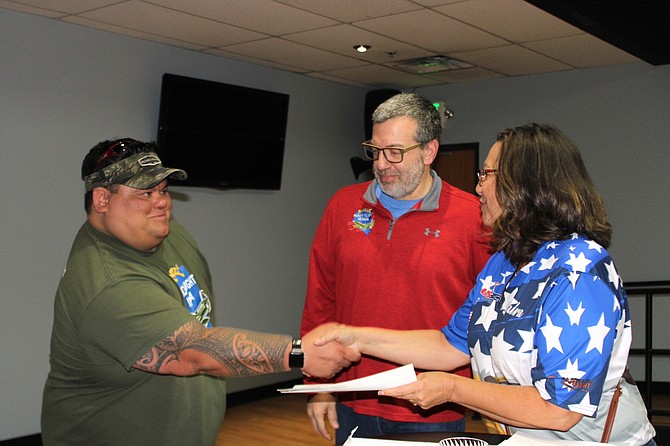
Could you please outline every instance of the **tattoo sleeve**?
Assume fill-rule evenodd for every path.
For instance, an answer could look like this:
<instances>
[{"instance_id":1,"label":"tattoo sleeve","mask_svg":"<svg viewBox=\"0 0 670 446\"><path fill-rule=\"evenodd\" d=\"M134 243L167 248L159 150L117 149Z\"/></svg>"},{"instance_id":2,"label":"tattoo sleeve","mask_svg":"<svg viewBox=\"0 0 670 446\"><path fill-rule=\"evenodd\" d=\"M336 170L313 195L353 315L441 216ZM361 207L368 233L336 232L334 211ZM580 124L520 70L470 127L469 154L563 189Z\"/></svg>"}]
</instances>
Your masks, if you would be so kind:
<instances>
[{"instance_id":1,"label":"tattoo sleeve","mask_svg":"<svg viewBox=\"0 0 670 446\"><path fill-rule=\"evenodd\" d=\"M206 329L198 321L191 321L180 327L153 347L134 364L135 368L148 372L162 374L191 375L203 373L219 376L242 377L278 372L287 370L285 363L286 351L290 348L291 340L290 336L261 333L222 327Z\"/></svg>"}]
</instances>

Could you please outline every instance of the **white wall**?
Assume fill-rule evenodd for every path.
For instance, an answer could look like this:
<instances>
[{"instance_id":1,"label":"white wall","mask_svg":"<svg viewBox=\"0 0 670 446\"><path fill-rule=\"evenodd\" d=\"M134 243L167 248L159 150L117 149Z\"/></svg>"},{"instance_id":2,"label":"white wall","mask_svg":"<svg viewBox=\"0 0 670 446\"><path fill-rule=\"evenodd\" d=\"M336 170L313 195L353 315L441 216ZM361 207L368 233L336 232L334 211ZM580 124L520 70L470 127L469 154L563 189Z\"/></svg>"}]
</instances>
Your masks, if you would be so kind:
<instances>
[{"instance_id":1,"label":"white wall","mask_svg":"<svg viewBox=\"0 0 670 446\"><path fill-rule=\"evenodd\" d=\"M0 9L0 220L2 257L0 267L5 277L0 299L0 440L38 432L42 385L47 373L53 297L73 236L84 219L82 182L78 179L81 160L90 147L102 139L124 136L155 139L161 75L168 72L285 93L291 95L283 184L280 192L240 191L227 192L174 187L175 217L189 227L211 262L217 295L214 303L218 323L259 330L296 334L303 300L309 244L327 198L340 186L354 181L348 159L359 154L359 143L364 137L362 118L365 92L357 89L133 39ZM635 65L474 83L419 90L433 99L444 99L457 115L448 125L444 143L480 141L484 156L498 129L530 121L551 122L565 130L582 148L591 173L606 198L615 230L613 254L626 281L669 279L670 246L668 232L669 150L670 68ZM232 391L295 377L287 373L264 380L228 380Z\"/></svg>"},{"instance_id":2,"label":"white wall","mask_svg":"<svg viewBox=\"0 0 670 446\"><path fill-rule=\"evenodd\" d=\"M100 140L125 136L148 140L156 139L161 76L168 72L290 94L289 114L282 186L280 191L223 191L173 187L175 217L189 227L210 262L215 282L215 313L219 324L297 335L304 296L309 245L326 201L336 189L355 180L348 159L359 152L359 143L364 139L363 114L365 92L359 89L102 32L0 9L0 183L2 256L0 266L4 278L0 301L0 440L39 432L41 393L47 373L53 298L74 234L84 220L83 184L79 178L80 163L90 148ZM261 380L229 380L229 391L296 378L296 373L277 375ZM258 114L258 126L263 125L263 115Z\"/></svg>"}]
</instances>

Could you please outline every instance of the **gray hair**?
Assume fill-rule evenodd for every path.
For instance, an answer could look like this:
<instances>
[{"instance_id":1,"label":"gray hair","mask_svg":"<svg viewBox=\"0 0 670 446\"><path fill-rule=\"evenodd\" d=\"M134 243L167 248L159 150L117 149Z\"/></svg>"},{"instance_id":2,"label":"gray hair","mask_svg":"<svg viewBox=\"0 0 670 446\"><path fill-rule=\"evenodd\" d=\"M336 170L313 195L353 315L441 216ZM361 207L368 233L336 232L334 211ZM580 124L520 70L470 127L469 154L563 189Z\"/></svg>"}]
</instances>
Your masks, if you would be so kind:
<instances>
[{"instance_id":1,"label":"gray hair","mask_svg":"<svg viewBox=\"0 0 670 446\"><path fill-rule=\"evenodd\" d=\"M377 124L382 123L392 118L401 117L408 117L416 121L418 125L415 137L415 140L423 145L434 139L440 140L442 128L440 116L437 110L431 101L424 97L415 93L402 93L394 96L379 105L372 115L372 123Z\"/></svg>"}]
</instances>

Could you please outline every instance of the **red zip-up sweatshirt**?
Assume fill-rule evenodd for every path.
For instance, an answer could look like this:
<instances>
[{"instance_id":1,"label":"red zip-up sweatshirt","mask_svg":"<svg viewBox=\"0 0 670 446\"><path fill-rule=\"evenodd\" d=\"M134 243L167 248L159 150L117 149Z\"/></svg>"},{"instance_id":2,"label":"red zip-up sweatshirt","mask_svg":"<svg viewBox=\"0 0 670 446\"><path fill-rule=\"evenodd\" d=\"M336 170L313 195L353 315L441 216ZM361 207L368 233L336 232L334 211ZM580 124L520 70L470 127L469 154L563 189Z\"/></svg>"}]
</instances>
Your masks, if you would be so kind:
<instances>
[{"instance_id":1,"label":"red zip-up sweatshirt","mask_svg":"<svg viewBox=\"0 0 670 446\"><path fill-rule=\"evenodd\" d=\"M395 220L377 199L375 192L376 181L343 187L329 201L313 241L310 257L307 292L301 327L302 335L323 323L333 321L356 326L373 326L394 329L441 329L464 301L475 283L476 276L491 255L481 218L478 199L473 195L449 185L432 172L433 182L430 192L411 210ZM382 417L389 420L407 422L448 422L463 418L463 408L452 405L444 405L428 410L417 408L403 400L378 397L375 392L339 393L338 400L360 414ZM398 365L365 356L359 363L337 376L336 381L351 380L387 370ZM457 373L469 377L469 367Z\"/></svg>"}]
</instances>

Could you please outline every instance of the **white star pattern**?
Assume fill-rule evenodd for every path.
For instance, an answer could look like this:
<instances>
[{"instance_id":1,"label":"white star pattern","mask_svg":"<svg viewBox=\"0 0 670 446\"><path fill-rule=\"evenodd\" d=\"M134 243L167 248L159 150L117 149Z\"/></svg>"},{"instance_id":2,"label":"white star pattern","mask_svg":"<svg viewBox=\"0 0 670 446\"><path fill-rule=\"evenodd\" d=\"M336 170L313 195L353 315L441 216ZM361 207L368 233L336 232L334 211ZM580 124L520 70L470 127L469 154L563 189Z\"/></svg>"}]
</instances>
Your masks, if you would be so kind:
<instances>
[{"instance_id":1,"label":"white star pattern","mask_svg":"<svg viewBox=\"0 0 670 446\"><path fill-rule=\"evenodd\" d=\"M536 292L532 297L533 300L535 300L539 298L542 294L543 293L548 281L546 281L538 284L538 287Z\"/></svg>"},{"instance_id":2,"label":"white star pattern","mask_svg":"<svg viewBox=\"0 0 670 446\"><path fill-rule=\"evenodd\" d=\"M604 314L602 314L597 325L588 327L587 328L590 335L590 340L586 350L586 353L596 348L602 355L603 351L603 346L604 340L606 336L609 332L610 328L605 325L604 318Z\"/></svg>"},{"instance_id":3,"label":"white star pattern","mask_svg":"<svg viewBox=\"0 0 670 446\"><path fill-rule=\"evenodd\" d=\"M504 336L505 328L497 335L492 338L492 350L499 352L510 351L514 349L514 345L509 343L504 340Z\"/></svg>"},{"instance_id":4,"label":"white star pattern","mask_svg":"<svg viewBox=\"0 0 670 446\"><path fill-rule=\"evenodd\" d=\"M504 300L502 305L501 310L509 312L511 308L518 307L519 303L515 298L515 297L519 290L519 288L515 288L510 292L504 292Z\"/></svg>"},{"instance_id":5,"label":"white star pattern","mask_svg":"<svg viewBox=\"0 0 670 446\"><path fill-rule=\"evenodd\" d=\"M548 243L547 245L547 249L554 249L559 246L557 243L552 241L553 242Z\"/></svg>"},{"instance_id":6,"label":"white star pattern","mask_svg":"<svg viewBox=\"0 0 670 446\"><path fill-rule=\"evenodd\" d=\"M541 267L540 265L539 270L549 270L553 268L555 263L558 259L559 258L555 257L553 254L548 258L544 258L540 259Z\"/></svg>"},{"instance_id":7,"label":"white star pattern","mask_svg":"<svg viewBox=\"0 0 670 446\"><path fill-rule=\"evenodd\" d=\"M481 344L478 340L474 347L470 349L472 361L473 376L483 379L491 369L491 359L489 355L483 353L481 349Z\"/></svg>"},{"instance_id":8,"label":"white star pattern","mask_svg":"<svg viewBox=\"0 0 670 446\"><path fill-rule=\"evenodd\" d=\"M524 274L528 274L530 273L530 269L538 262L530 261L532 262L529 262L520 269L520 271L526 273Z\"/></svg>"},{"instance_id":9,"label":"white star pattern","mask_svg":"<svg viewBox=\"0 0 670 446\"><path fill-rule=\"evenodd\" d=\"M534 331L530 331L518 330L518 334L523 340L522 344L519 348L519 352L522 353L530 352L532 350L534 342Z\"/></svg>"},{"instance_id":10,"label":"white star pattern","mask_svg":"<svg viewBox=\"0 0 670 446\"><path fill-rule=\"evenodd\" d=\"M586 242L588 246L588 249L592 249L597 251L599 254L602 250L602 246L596 242L591 240L587 240Z\"/></svg>"},{"instance_id":11,"label":"white star pattern","mask_svg":"<svg viewBox=\"0 0 670 446\"><path fill-rule=\"evenodd\" d=\"M550 400L552 397L546 389L546 379L542 379L534 383L535 387L538 391L543 399L548 400Z\"/></svg>"},{"instance_id":12,"label":"white star pattern","mask_svg":"<svg viewBox=\"0 0 670 446\"><path fill-rule=\"evenodd\" d=\"M626 325L626 318L622 317L623 318L619 319L619 323L617 324L616 325L617 336L621 336L621 335L627 327L630 328L630 324Z\"/></svg>"},{"instance_id":13,"label":"white star pattern","mask_svg":"<svg viewBox=\"0 0 670 446\"><path fill-rule=\"evenodd\" d=\"M562 353L563 353L563 349L559 338L563 330L561 327L553 325L552 321L549 315L547 315L547 323L542 327L540 329L546 340L546 350L548 354L554 348Z\"/></svg>"},{"instance_id":14,"label":"white star pattern","mask_svg":"<svg viewBox=\"0 0 670 446\"><path fill-rule=\"evenodd\" d=\"M587 392L584 397L579 404L568 405L569 410L589 416L595 413L597 409L597 405L592 405L590 401L590 394Z\"/></svg>"},{"instance_id":15,"label":"white star pattern","mask_svg":"<svg viewBox=\"0 0 670 446\"><path fill-rule=\"evenodd\" d=\"M479 279L482 284L482 290L485 290L490 291L494 287L495 283L492 279L492 276L488 275L483 279Z\"/></svg>"},{"instance_id":16,"label":"white star pattern","mask_svg":"<svg viewBox=\"0 0 670 446\"><path fill-rule=\"evenodd\" d=\"M573 272L585 272L587 267L592 261L586 258L583 252L576 256L571 253L570 256L570 260L566 261L565 263L571 266Z\"/></svg>"},{"instance_id":17,"label":"white star pattern","mask_svg":"<svg viewBox=\"0 0 670 446\"><path fill-rule=\"evenodd\" d=\"M580 275L579 273L572 271L568 276L568 278L572 284L573 288L574 289L575 289L577 280L579 279Z\"/></svg>"},{"instance_id":18,"label":"white star pattern","mask_svg":"<svg viewBox=\"0 0 670 446\"><path fill-rule=\"evenodd\" d=\"M620 277L613 262L610 262L605 264L608 274L608 280L614 285L615 289L619 288L620 281Z\"/></svg>"},{"instance_id":19,"label":"white star pattern","mask_svg":"<svg viewBox=\"0 0 670 446\"><path fill-rule=\"evenodd\" d=\"M495 306L492 301L491 304L486 306L482 308L481 314L479 318L475 323L475 325L482 325L487 332L491 324L491 323L497 319L498 314L496 310Z\"/></svg>"},{"instance_id":20,"label":"white star pattern","mask_svg":"<svg viewBox=\"0 0 670 446\"><path fill-rule=\"evenodd\" d=\"M579 370L578 364L579 360L577 358L574 363L568 358L566 368L562 370L558 370L561 377L566 378L577 379L581 379L585 374L585 372Z\"/></svg>"},{"instance_id":21,"label":"white star pattern","mask_svg":"<svg viewBox=\"0 0 670 446\"><path fill-rule=\"evenodd\" d=\"M573 309L568 301L565 311L569 318L571 325L579 325L581 317L585 310L582 305L581 301L577 309Z\"/></svg>"},{"instance_id":22,"label":"white star pattern","mask_svg":"<svg viewBox=\"0 0 670 446\"><path fill-rule=\"evenodd\" d=\"M470 348L471 354L472 356L476 358L483 357L483 354L480 345L480 341L478 340L473 348Z\"/></svg>"}]
</instances>

